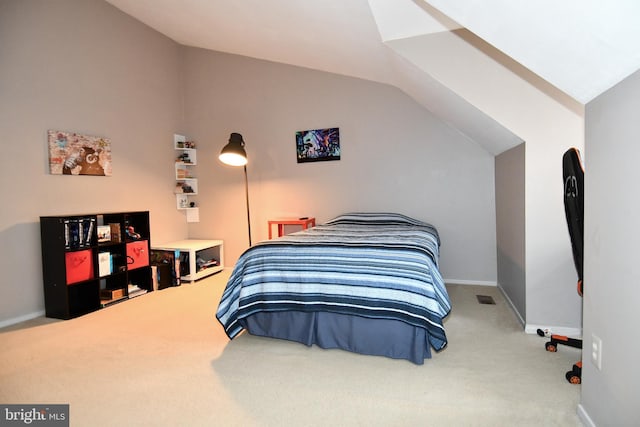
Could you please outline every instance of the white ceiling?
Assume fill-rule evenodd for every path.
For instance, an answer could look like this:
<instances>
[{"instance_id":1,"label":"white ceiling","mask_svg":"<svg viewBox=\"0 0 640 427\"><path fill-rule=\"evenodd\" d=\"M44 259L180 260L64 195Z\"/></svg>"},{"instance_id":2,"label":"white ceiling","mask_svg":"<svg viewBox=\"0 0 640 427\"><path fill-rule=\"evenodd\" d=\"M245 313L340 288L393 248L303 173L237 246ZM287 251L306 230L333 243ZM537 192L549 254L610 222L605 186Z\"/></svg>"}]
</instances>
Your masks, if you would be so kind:
<instances>
[{"instance_id":1,"label":"white ceiling","mask_svg":"<svg viewBox=\"0 0 640 427\"><path fill-rule=\"evenodd\" d=\"M419 0L429 4L456 20L475 34L520 63L582 104L587 103L640 68L640 0L538 0L534 1L512 0Z\"/></svg>"},{"instance_id":2,"label":"white ceiling","mask_svg":"<svg viewBox=\"0 0 640 427\"><path fill-rule=\"evenodd\" d=\"M428 62L439 61L432 40L462 31L474 37L480 37L500 54L506 55L583 105L640 68L640 0L538 0L534 2L517 0L178 0L106 0L111 4L181 44L236 54L376 81L398 87L435 114L481 145L492 154L497 154L520 143L520 139L432 75ZM451 42L446 51L441 50L438 55L466 55L465 50L451 50ZM425 51L431 54L425 62Z\"/></svg>"}]
</instances>

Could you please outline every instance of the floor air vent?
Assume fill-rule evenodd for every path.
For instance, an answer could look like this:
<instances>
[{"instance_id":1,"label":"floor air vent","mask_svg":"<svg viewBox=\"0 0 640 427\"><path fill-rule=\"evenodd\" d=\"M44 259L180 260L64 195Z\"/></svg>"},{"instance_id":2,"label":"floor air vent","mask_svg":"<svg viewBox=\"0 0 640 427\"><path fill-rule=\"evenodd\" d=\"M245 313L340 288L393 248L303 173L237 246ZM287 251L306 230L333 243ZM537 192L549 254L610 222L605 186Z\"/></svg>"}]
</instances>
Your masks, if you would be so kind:
<instances>
[{"instance_id":1,"label":"floor air vent","mask_svg":"<svg viewBox=\"0 0 640 427\"><path fill-rule=\"evenodd\" d=\"M494 305L496 304L493 298L493 297L485 295L476 295L477 299L480 304Z\"/></svg>"}]
</instances>

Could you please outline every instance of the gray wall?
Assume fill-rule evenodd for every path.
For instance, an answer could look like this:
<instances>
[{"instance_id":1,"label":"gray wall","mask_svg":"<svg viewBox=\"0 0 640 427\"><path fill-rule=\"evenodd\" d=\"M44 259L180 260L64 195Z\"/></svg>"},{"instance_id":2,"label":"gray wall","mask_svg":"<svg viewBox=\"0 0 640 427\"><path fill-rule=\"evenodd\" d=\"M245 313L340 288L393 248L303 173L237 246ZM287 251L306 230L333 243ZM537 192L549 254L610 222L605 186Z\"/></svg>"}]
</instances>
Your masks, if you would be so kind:
<instances>
[{"instance_id":1,"label":"gray wall","mask_svg":"<svg viewBox=\"0 0 640 427\"><path fill-rule=\"evenodd\" d=\"M0 0L0 142L4 161L0 173L0 230L2 285L0 289L0 324L7 320L33 316L44 309L40 254L39 216L126 210L151 210L152 242L186 236L187 228L183 218L175 208L175 198L170 194L173 188L173 164L172 133L182 125L182 108L180 46L100 0L11 1ZM110 138L113 156L113 177L49 175L48 170L47 129L71 131Z\"/></svg>"},{"instance_id":2,"label":"gray wall","mask_svg":"<svg viewBox=\"0 0 640 427\"><path fill-rule=\"evenodd\" d=\"M191 236L224 238L227 259L234 261L247 246L242 171L221 164L216 157L232 131L244 135L250 160L248 167L254 241L267 239L267 219L280 216L314 216L321 222L346 211L396 211L433 223L439 230L443 241L441 263L444 278L451 281L496 283L494 168L492 155L439 120L396 88L353 78L200 49L187 48L184 60L186 71L185 111L190 136L198 142L200 202L201 212L208 219L190 227ZM342 157L340 161L298 164L295 155L295 131L326 127L340 127Z\"/></svg>"},{"instance_id":3,"label":"gray wall","mask_svg":"<svg viewBox=\"0 0 640 427\"><path fill-rule=\"evenodd\" d=\"M566 333L580 333L581 315L581 300L574 291L575 273L563 207L561 158L565 150L573 146L582 148L584 137L583 109L581 105L515 61L466 31L456 31L455 35L444 33L395 41L392 46L457 95L494 120L519 139L526 142L525 178L526 280L526 331L535 333L537 327L551 328L555 331L562 330ZM422 48L419 55L412 45L419 39ZM471 119L463 116L456 121L463 122Z\"/></svg>"},{"instance_id":4,"label":"gray wall","mask_svg":"<svg viewBox=\"0 0 640 427\"><path fill-rule=\"evenodd\" d=\"M638 245L640 229L634 224L640 210L640 200L637 195L640 170L638 166L640 125L637 114L640 109L640 71L636 73L588 104L586 108L585 179L584 327L584 349L591 349L592 333L602 339L602 369L598 370L590 361L590 351L584 351L582 394L580 412L597 426L640 426L640 412L637 407L640 393L640 369L638 369L637 356L640 352L638 325L640 321L640 293L638 289Z\"/></svg>"},{"instance_id":5,"label":"gray wall","mask_svg":"<svg viewBox=\"0 0 640 427\"><path fill-rule=\"evenodd\" d=\"M0 292L0 325L35 316L44 310L40 259L39 216L130 210L150 210L153 244L188 237L224 238L228 265L247 247L242 172L219 164L216 157L232 131L242 132L248 143L254 241L267 238L267 219L283 215L314 215L320 222L347 210L395 210L431 222L440 229L443 242L441 263L444 277L452 281L496 284L494 167L491 155L433 116L396 88L361 80L235 56L182 47L100 0L14 1L0 0L0 127L3 131L2 146L6 161L0 175L4 203L0 208L0 242L3 248L0 267L6 273ZM111 138L113 157L113 177L57 176L48 174L47 129L72 131ZM175 205L173 132L185 134L198 143L200 223L189 225ZM296 164L294 131L336 125L342 131L343 159L334 163Z\"/></svg>"},{"instance_id":6,"label":"gray wall","mask_svg":"<svg viewBox=\"0 0 640 427\"><path fill-rule=\"evenodd\" d=\"M524 327L526 312L526 268L525 249L526 245L525 232L525 143L502 153L495 158L496 216L497 266L498 285L508 299Z\"/></svg>"}]
</instances>

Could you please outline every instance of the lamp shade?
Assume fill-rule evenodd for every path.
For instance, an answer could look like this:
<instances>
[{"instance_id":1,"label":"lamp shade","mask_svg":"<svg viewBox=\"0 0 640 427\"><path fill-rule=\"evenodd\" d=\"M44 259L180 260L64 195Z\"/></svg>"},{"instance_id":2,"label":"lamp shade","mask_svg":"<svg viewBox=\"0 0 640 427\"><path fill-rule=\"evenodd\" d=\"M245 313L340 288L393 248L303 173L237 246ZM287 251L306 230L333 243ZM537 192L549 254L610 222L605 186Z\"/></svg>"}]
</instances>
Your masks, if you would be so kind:
<instances>
[{"instance_id":1,"label":"lamp shade","mask_svg":"<svg viewBox=\"0 0 640 427\"><path fill-rule=\"evenodd\" d=\"M228 144L223 148L219 156L220 161L231 166L243 166L247 164L247 156L244 147L245 144L241 134L237 133L231 133Z\"/></svg>"}]
</instances>

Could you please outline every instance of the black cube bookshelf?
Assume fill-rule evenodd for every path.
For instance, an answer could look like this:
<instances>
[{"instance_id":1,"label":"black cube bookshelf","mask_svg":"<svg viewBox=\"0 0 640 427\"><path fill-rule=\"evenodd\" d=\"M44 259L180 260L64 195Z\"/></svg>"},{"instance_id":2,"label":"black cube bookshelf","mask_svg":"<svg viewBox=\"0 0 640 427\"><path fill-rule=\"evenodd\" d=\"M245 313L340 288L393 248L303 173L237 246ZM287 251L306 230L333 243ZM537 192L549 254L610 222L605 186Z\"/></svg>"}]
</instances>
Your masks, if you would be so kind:
<instances>
[{"instance_id":1,"label":"black cube bookshelf","mask_svg":"<svg viewBox=\"0 0 640 427\"><path fill-rule=\"evenodd\" d=\"M149 211L145 211L40 217L44 293L46 317L70 319L126 300L153 290L151 266L149 262L150 240Z\"/></svg>"}]
</instances>

